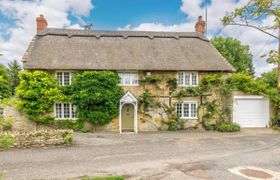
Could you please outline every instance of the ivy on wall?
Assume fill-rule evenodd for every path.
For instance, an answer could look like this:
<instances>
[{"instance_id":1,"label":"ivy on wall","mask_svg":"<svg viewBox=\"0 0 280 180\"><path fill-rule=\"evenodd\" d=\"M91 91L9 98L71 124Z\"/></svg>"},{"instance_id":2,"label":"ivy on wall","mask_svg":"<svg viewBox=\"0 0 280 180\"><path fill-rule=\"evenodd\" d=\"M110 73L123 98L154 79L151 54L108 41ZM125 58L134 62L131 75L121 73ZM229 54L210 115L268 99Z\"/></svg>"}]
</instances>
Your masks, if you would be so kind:
<instances>
[{"instance_id":1,"label":"ivy on wall","mask_svg":"<svg viewBox=\"0 0 280 180\"><path fill-rule=\"evenodd\" d=\"M19 108L23 110L26 114L28 119L38 123L51 123L53 120L53 116L49 114L53 111L53 106L55 102L61 101L64 97L56 79L52 74L46 72L40 71L28 72L30 71L23 71L19 73L20 83L16 90L16 94L18 95L19 99L17 102Z\"/></svg>"}]
</instances>

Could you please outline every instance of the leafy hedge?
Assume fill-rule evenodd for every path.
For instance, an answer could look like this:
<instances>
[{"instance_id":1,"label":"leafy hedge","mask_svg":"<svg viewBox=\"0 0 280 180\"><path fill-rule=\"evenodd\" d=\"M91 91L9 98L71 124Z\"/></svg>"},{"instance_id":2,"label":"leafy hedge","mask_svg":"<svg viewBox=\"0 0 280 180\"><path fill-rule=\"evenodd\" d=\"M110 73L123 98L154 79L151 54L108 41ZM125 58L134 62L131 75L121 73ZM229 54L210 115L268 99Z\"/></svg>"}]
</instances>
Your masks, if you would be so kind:
<instances>
[{"instance_id":1,"label":"leafy hedge","mask_svg":"<svg viewBox=\"0 0 280 180\"><path fill-rule=\"evenodd\" d=\"M240 131L240 127L239 124L233 123L217 123L216 128L217 131L224 132L233 132Z\"/></svg>"},{"instance_id":2,"label":"leafy hedge","mask_svg":"<svg viewBox=\"0 0 280 180\"><path fill-rule=\"evenodd\" d=\"M55 102L61 101L64 97L56 79L52 74L46 72L40 71L28 72L30 71L22 71L19 75L20 83L16 90L16 92L20 99L19 98L18 104L20 108L24 111L29 119L36 122L45 123L49 123L53 121L52 115L47 114L53 112L53 106Z\"/></svg>"},{"instance_id":3,"label":"leafy hedge","mask_svg":"<svg viewBox=\"0 0 280 180\"><path fill-rule=\"evenodd\" d=\"M72 95L70 97L71 102L78 107L78 118L82 121L87 121L91 122L94 126L99 125L104 125L109 123L112 119L118 115L119 109L119 101L123 94L122 88L118 85L119 81L119 77L117 73L106 71L84 71L86 72L76 73L74 76L73 82L71 86L71 91Z\"/></svg>"}]
</instances>

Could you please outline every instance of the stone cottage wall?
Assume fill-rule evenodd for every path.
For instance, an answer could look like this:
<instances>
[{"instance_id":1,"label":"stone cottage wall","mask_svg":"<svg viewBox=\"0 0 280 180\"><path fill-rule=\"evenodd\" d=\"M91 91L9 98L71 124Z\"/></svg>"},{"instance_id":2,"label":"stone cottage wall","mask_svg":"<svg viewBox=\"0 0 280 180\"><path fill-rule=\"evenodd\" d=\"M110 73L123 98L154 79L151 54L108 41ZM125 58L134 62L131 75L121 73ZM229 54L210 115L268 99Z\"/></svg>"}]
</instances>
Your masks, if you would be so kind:
<instances>
[{"instance_id":1,"label":"stone cottage wall","mask_svg":"<svg viewBox=\"0 0 280 180\"><path fill-rule=\"evenodd\" d=\"M145 116L138 111L138 131L155 131L159 130L162 126L162 120L166 120L167 118L163 110L158 108L156 109L152 109L148 112L149 116ZM169 97L158 97L161 96L168 96L169 92L164 80L158 83L159 88L154 85L146 85L146 87L153 96L162 104L164 103L168 105L169 103ZM119 117L112 119L112 122L105 126L97 128L98 131L108 131L119 132ZM193 128L198 126L200 120L204 113L204 109L199 109L198 116L196 120L191 119L185 121L185 127L189 128ZM140 85L138 86L127 86L123 88L125 92L130 91L137 98L144 93L144 88ZM177 77L177 72L173 71L167 72L160 72L151 72L151 76L157 76L165 78L168 77ZM184 97L181 101L195 101L198 103L198 107L201 103L201 97ZM218 92L212 91L214 92L206 92L212 95L207 97L209 101L216 99L221 99ZM209 74L209 72L199 72L198 77L199 75L199 83L203 77ZM172 105L178 102L177 98L172 98ZM139 74L140 78L145 75L145 72L140 72ZM214 124L216 120L215 116L211 121ZM230 75L230 73L223 73L225 77ZM218 101L218 104L221 105L221 102Z\"/></svg>"}]
</instances>

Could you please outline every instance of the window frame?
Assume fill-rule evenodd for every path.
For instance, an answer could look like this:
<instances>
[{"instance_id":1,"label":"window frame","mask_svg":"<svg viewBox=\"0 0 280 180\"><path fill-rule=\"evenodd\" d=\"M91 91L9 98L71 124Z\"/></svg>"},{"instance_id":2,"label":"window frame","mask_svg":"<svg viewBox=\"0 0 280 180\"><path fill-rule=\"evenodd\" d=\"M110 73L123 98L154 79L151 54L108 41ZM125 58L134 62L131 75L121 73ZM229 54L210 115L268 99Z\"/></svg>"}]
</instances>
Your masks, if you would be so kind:
<instances>
[{"instance_id":1,"label":"window frame","mask_svg":"<svg viewBox=\"0 0 280 180\"><path fill-rule=\"evenodd\" d=\"M182 101L184 102L180 102L176 103L176 115L178 111L177 107L179 103L180 104L181 110L180 109L181 113L181 116L178 118L185 120L197 120L198 118L198 102L196 101ZM195 104L196 110L195 117L192 117L192 104ZM188 104L188 115L190 116L185 116L185 104Z\"/></svg>"},{"instance_id":2,"label":"window frame","mask_svg":"<svg viewBox=\"0 0 280 180\"><path fill-rule=\"evenodd\" d=\"M199 73L195 71L178 71L177 74L177 86L180 87L194 87L198 86L199 82ZM197 74L196 75L196 82L195 80L196 84L194 86L193 81L193 73ZM186 75L190 76L189 77L189 84L186 84ZM181 80L180 76L181 72L183 74L183 78ZM181 84L178 83L182 80L183 83Z\"/></svg>"},{"instance_id":3,"label":"window frame","mask_svg":"<svg viewBox=\"0 0 280 180\"><path fill-rule=\"evenodd\" d=\"M73 71L56 71L55 74L55 76L58 80L58 82L60 86L67 86L72 84ZM65 84L65 78L64 80L65 76L65 73L69 73L69 84ZM63 73L61 74L62 82L60 85L60 81L58 77L58 73Z\"/></svg>"},{"instance_id":4,"label":"window frame","mask_svg":"<svg viewBox=\"0 0 280 180\"><path fill-rule=\"evenodd\" d=\"M68 103L58 102L54 104L54 114L55 120L75 120L79 119L77 117L77 111L74 112L73 110L72 112L73 106L77 106L71 103ZM65 104L69 104L69 116L70 116L69 118L65 118L64 115L64 106ZM56 106L57 104L61 104L61 118L58 118L56 115L57 111L56 110ZM75 117L73 117L73 113L75 113Z\"/></svg>"},{"instance_id":5,"label":"window frame","mask_svg":"<svg viewBox=\"0 0 280 180\"><path fill-rule=\"evenodd\" d=\"M120 77L120 81L118 85L121 86L139 86L139 72L137 71L119 71L117 72L119 77ZM122 76L121 78L120 74L134 74L136 75L136 79L137 83L135 84L129 83L131 84L123 84L122 81ZM130 82L132 82L135 80L131 79L130 78Z\"/></svg>"}]
</instances>

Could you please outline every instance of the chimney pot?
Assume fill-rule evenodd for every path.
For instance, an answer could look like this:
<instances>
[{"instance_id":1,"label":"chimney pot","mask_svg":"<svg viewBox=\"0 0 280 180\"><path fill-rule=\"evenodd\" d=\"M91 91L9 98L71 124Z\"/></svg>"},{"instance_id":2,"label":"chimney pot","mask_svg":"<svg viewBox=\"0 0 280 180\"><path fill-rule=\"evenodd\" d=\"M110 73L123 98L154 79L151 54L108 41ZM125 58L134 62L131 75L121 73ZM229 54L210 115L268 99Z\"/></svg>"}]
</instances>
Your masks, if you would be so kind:
<instances>
[{"instance_id":1,"label":"chimney pot","mask_svg":"<svg viewBox=\"0 0 280 180\"><path fill-rule=\"evenodd\" d=\"M37 26L37 33L44 29L45 28L47 28L48 23L47 22L43 15L41 13L40 16L36 18Z\"/></svg>"},{"instance_id":2,"label":"chimney pot","mask_svg":"<svg viewBox=\"0 0 280 180\"><path fill-rule=\"evenodd\" d=\"M205 31L206 22L203 20L202 16L199 16L198 19L198 21L195 26L195 31L200 33L204 33Z\"/></svg>"}]
</instances>

